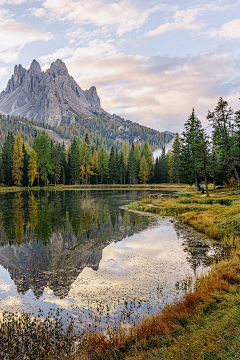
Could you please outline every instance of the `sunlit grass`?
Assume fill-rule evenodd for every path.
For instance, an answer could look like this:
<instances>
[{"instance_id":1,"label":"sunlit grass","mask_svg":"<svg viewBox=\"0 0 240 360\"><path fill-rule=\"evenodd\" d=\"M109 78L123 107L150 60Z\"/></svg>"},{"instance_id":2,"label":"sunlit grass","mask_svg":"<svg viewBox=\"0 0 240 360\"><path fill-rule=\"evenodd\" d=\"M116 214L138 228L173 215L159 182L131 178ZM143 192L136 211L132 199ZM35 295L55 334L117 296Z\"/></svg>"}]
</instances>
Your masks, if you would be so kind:
<instances>
[{"instance_id":1,"label":"sunlit grass","mask_svg":"<svg viewBox=\"0 0 240 360\"><path fill-rule=\"evenodd\" d=\"M137 325L125 330L109 328L107 332L86 331L80 334L74 334L70 323L67 331L62 327L61 319L55 320L48 318L47 322L32 319L26 315L20 320L12 317L8 313L0 329L0 338L4 351L11 353L10 359L22 359L15 354L24 350L22 358L34 359L41 355L42 359L73 359L77 360L108 359L199 359L231 359L240 358L240 212L240 197L236 195L234 189L211 190L211 201L204 197L191 187L183 191L193 195L184 195L176 199L165 199L158 204L152 203L150 199L129 205L131 209L145 211L166 216L173 216L216 241L222 247L222 256L216 258L209 273L202 276L196 282L194 291L188 294L178 303L165 307L163 311L154 316L147 317Z\"/></svg>"}]
</instances>

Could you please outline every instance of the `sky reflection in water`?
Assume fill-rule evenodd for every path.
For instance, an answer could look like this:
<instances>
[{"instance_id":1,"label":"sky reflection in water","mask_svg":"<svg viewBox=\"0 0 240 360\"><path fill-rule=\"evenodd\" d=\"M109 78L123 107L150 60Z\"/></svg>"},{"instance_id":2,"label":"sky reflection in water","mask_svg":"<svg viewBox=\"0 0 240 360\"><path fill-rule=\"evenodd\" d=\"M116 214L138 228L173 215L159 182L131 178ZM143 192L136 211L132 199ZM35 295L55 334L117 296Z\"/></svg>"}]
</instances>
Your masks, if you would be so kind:
<instances>
[{"instance_id":1,"label":"sky reflection in water","mask_svg":"<svg viewBox=\"0 0 240 360\"><path fill-rule=\"evenodd\" d=\"M181 297L193 284L197 275L208 269L205 262L213 248L210 241L173 219L148 216L119 208L130 201L147 196L145 191L72 191L44 193L24 193L0 195L1 237L0 258L0 305L2 310L6 309L17 311L25 310L37 314L39 307L46 313L51 309L63 308L62 315L72 313L83 327L89 324L100 328L110 324L123 325L134 322L146 312L153 313L163 306Z\"/></svg>"}]
</instances>

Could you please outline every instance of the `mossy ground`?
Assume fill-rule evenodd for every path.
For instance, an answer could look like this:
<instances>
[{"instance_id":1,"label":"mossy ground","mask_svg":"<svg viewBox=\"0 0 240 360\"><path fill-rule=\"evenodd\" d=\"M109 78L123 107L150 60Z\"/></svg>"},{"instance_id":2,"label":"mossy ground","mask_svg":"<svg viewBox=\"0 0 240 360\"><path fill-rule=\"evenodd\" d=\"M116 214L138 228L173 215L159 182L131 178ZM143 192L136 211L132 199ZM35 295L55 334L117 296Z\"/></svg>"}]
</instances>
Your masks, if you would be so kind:
<instances>
[{"instance_id":1,"label":"mossy ground","mask_svg":"<svg viewBox=\"0 0 240 360\"><path fill-rule=\"evenodd\" d=\"M71 331L66 336L58 329L53 328L50 333L46 328L44 337L38 339L41 343L38 347L42 352L41 359L73 359L77 360L108 359L126 359L130 360L145 359L172 359L176 360L189 359L240 359L240 195L236 195L234 189L226 189L210 192L210 198L203 197L193 189L189 188L177 198L166 199L159 203L150 199L129 205L131 209L146 211L164 216L173 216L213 239L220 245L223 250L221 256L216 258L213 262L211 271L197 281L194 292L186 295L182 301L167 307L160 314L145 319L142 323L130 329L127 333L109 332L108 337L101 333L87 333L77 339L74 335L75 344L73 352L73 339ZM27 325L27 343L34 344L34 339L31 334L37 335L36 323L30 321ZM14 328L14 341L18 342L19 337L24 340L26 323L20 328ZM65 344L62 348L58 347L54 355L52 343L55 338ZM29 351L28 359L36 359ZM64 350L66 344L70 345L68 351ZM4 334L6 334L6 328L0 328ZM4 340L4 344L8 340L5 335Z\"/></svg>"}]
</instances>

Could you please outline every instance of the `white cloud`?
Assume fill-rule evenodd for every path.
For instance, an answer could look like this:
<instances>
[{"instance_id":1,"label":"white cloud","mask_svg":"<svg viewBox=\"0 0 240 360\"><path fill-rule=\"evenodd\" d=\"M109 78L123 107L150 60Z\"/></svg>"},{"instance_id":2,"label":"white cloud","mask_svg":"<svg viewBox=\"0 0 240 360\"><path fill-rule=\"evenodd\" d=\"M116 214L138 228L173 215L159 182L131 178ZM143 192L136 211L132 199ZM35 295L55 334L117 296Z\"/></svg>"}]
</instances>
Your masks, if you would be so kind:
<instances>
[{"instance_id":1,"label":"white cloud","mask_svg":"<svg viewBox=\"0 0 240 360\"><path fill-rule=\"evenodd\" d=\"M147 37L151 37L163 34L170 31L179 30L197 30L201 28L201 24L200 24L196 22L196 18L200 11L198 8L197 9L179 10L176 11L173 16L173 22L169 22L161 25L157 28L155 30L149 31L146 35Z\"/></svg>"},{"instance_id":2,"label":"white cloud","mask_svg":"<svg viewBox=\"0 0 240 360\"><path fill-rule=\"evenodd\" d=\"M223 93L219 95L219 87L235 73L236 69L226 55L213 53L206 53L192 58L180 59L168 59L159 57L149 58L137 55L126 55L118 51L111 42L105 43L93 41L89 46L73 50L69 48L63 48L51 55L40 58L41 62L56 60L56 54L63 53L68 54L63 59L66 63L70 73L84 90L93 85L97 87L103 109L113 113L118 113L125 117L159 130L174 129L181 131L185 122L191 111L194 106L198 116L204 120L208 109L214 108L220 96L231 95L232 90L224 85ZM237 83L233 88L238 91Z\"/></svg>"},{"instance_id":3,"label":"white cloud","mask_svg":"<svg viewBox=\"0 0 240 360\"><path fill-rule=\"evenodd\" d=\"M39 40L46 41L52 38L51 33L43 33L28 27L25 23L18 22L17 20L10 18L10 16L6 10L2 10L0 13L0 60L6 63L16 62L18 59L21 51L25 45Z\"/></svg>"},{"instance_id":4,"label":"white cloud","mask_svg":"<svg viewBox=\"0 0 240 360\"><path fill-rule=\"evenodd\" d=\"M60 0L57 2L54 0L45 0L42 4L42 8L36 8L32 9L32 12L35 16L40 17L45 16L53 20L59 19L72 21L81 23L81 25L86 24L93 24L98 27L107 26L117 26L117 34L121 36L124 33L140 27L142 25L148 20L151 13L160 11L166 8L166 5L157 5L144 10L138 8L131 4L130 0L123 0L119 2L109 2L102 0L81 0L77 1L69 0Z\"/></svg>"},{"instance_id":5,"label":"white cloud","mask_svg":"<svg viewBox=\"0 0 240 360\"><path fill-rule=\"evenodd\" d=\"M218 35L219 37L232 38L240 38L240 19L235 19L223 25L220 30L213 30L211 34L213 36L214 36Z\"/></svg>"}]
</instances>

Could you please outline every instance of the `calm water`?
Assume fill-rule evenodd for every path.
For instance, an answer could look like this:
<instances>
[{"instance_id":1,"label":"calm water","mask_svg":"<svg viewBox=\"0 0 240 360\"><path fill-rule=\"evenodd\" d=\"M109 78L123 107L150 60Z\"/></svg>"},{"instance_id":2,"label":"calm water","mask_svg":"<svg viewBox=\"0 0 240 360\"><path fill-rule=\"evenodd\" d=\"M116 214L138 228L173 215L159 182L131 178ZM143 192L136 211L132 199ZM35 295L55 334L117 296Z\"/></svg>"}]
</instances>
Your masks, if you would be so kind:
<instances>
[{"instance_id":1,"label":"calm water","mask_svg":"<svg viewBox=\"0 0 240 360\"><path fill-rule=\"evenodd\" d=\"M206 261L215 250L210 241L173 219L156 217L126 210L121 207L132 201L146 197L151 191L115 190L107 191L72 191L56 192L29 192L2 194L0 200L0 310L29 311L36 316L40 308L44 316L51 309L61 308L63 319L70 314L75 318L76 326L83 328L90 326L101 328L114 325L123 327L135 322L146 313L154 313L165 305L179 299L186 291L190 291L198 275L208 269Z\"/></svg>"}]
</instances>

